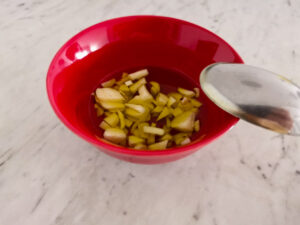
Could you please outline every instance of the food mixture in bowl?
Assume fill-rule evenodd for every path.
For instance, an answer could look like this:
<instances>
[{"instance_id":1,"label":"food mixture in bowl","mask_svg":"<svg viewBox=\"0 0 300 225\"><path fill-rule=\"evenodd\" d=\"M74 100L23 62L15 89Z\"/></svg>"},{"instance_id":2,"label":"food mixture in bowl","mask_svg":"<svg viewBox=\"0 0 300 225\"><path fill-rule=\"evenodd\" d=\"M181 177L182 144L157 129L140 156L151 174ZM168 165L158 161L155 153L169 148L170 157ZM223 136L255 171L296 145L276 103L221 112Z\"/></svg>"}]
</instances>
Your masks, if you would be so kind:
<instances>
[{"instance_id":1,"label":"food mixture in bowl","mask_svg":"<svg viewBox=\"0 0 300 225\"><path fill-rule=\"evenodd\" d=\"M160 84L155 81L147 82L146 77L149 73L148 69L144 69L129 74L124 72L120 80L113 79L103 82L99 88L93 93L95 97L94 107L98 117L103 117L98 128L103 130L103 138L112 143L131 148L142 150L162 150L167 148L189 144L191 141L192 134L200 130L200 123L197 117L199 108L202 104L197 99L199 96L199 90L196 86L193 90L189 90L179 87L176 92L163 93L160 89Z\"/></svg>"}]
</instances>

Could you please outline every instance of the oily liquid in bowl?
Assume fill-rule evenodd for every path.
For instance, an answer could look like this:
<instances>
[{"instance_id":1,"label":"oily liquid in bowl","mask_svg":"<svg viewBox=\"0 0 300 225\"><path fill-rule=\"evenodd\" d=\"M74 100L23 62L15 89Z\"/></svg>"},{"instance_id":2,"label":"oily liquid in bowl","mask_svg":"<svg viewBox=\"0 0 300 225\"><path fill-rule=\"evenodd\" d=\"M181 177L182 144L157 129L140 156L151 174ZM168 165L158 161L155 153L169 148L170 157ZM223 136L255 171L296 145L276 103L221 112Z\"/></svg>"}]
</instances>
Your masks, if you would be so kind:
<instances>
[{"instance_id":1,"label":"oily liquid in bowl","mask_svg":"<svg viewBox=\"0 0 300 225\"><path fill-rule=\"evenodd\" d=\"M194 82L178 71L176 71L160 67L146 66L147 70L149 71L149 75L146 76L147 84L147 89L150 90L149 82L154 81L159 81L160 87L160 92L166 94L173 92L177 92L177 87L183 87L189 90L193 90L195 87L199 88L199 86L193 83ZM102 137L104 131L98 126L102 120L106 116L97 117L95 108L94 107L95 101L93 96L91 96L90 105L89 107L90 111L91 119L94 121L91 123L95 124L95 133L98 137ZM166 124L165 119L158 121L155 119L150 121L150 123L153 122L157 123L158 127L162 127ZM119 80L121 76L122 72L119 73L114 75L114 74L102 81L109 80L113 78ZM192 141L198 138L202 135L202 132L193 132L193 135L190 137ZM135 72L144 68L137 68L133 69L131 68L124 72ZM195 121L199 119L201 122L201 117L198 116L201 115L201 106L200 108L200 112L197 113ZM179 132L173 131L171 131L172 136ZM158 136L156 141L160 140ZM98 87L102 87L100 83ZM173 146L176 147L176 145Z\"/></svg>"}]
</instances>

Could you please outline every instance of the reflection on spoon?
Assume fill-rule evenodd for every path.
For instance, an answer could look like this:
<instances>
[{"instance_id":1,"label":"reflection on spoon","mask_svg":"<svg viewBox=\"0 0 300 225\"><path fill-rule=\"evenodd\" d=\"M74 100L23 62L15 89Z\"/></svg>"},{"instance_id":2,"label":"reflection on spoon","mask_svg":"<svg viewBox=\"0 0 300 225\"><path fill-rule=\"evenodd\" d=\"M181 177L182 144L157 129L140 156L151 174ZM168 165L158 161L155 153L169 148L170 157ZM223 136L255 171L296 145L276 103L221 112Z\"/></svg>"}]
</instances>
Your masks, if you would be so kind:
<instances>
[{"instance_id":1,"label":"reflection on spoon","mask_svg":"<svg viewBox=\"0 0 300 225\"><path fill-rule=\"evenodd\" d=\"M286 134L288 134L291 129L293 126L293 121L288 111L282 108L278 108L270 106L245 105L239 105L239 106L242 110L244 113L243 118L253 123L257 124L261 126L279 133Z\"/></svg>"}]
</instances>

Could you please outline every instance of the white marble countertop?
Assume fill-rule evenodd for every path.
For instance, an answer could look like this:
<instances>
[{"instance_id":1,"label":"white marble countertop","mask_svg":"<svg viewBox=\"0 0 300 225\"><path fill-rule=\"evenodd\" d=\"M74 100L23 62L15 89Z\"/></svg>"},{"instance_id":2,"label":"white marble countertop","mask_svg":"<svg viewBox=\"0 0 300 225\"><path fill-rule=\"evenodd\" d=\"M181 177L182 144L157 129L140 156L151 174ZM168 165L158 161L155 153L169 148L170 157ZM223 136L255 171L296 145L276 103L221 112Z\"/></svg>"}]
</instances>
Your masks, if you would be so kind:
<instances>
[{"instance_id":1,"label":"white marble countertop","mask_svg":"<svg viewBox=\"0 0 300 225\"><path fill-rule=\"evenodd\" d=\"M221 138L191 156L175 162L159 165L136 165L114 159L100 152L94 147L80 139L63 126L54 114L48 102L45 87L45 78L49 63L55 53L64 42L82 29L103 20L126 15L141 14L155 14L175 17L193 22L209 29L222 37L235 47L246 63L263 67L284 74L295 82L300 83L300 0L249 1L187 0L152 1L116 0L86 1L74 0L33 1L29 0L0 0L0 7L0 97L1 101L0 114L0 225L97 225L101 224L118 225L191 225L195 224L214 225L298 225L300 220L300 138L284 137L242 122Z\"/></svg>"}]
</instances>

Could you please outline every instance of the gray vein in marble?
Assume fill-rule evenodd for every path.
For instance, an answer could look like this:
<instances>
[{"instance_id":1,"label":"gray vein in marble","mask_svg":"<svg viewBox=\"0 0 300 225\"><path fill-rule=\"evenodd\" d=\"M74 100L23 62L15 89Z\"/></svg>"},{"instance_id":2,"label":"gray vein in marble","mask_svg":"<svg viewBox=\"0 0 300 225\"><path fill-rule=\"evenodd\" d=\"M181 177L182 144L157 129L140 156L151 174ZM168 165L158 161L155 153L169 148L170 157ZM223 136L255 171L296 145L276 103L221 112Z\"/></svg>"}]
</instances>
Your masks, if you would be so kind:
<instances>
[{"instance_id":1,"label":"gray vein in marble","mask_svg":"<svg viewBox=\"0 0 300 225\"><path fill-rule=\"evenodd\" d=\"M38 207L45 196L47 192L46 189L39 197L35 204L31 210L30 214L31 212L31 214L34 213L37 208Z\"/></svg>"},{"instance_id":2,"label":"gray vein in marble","mask_svg":"<svg viewBox=\"0 0 300 225\"><path fill-rule=\"evenodd\" d=\"M5 159L1 162L0 163L0 167L4 166L5 164L6 163L11 159L14 153L10 153L12 154L8 155L6 159Z\"/></svg>"},{"instance_id":3,"label":"gray vein in marble","mask_svg":"<svg viewBox=\"0 0 300 225\"><path fill-rule=\"evenodd\" d=\"M121 184L123 185L121 186L123 186L130 182L131 180L132 179L136 177L130 172L131 173L128 173L127 177L123 180Z\"/></svg>"},{"instance_id":4,"label":"gray vein in marble","mask_svg":"<svg viewBox=\"0 0 300 225\"><path fill-rule=\"evenodd\" d=\"M277 170L280 165L281 161L285 159L287 156L287 150L285 142L285 138L284 135L280 135L281 145L281 154L277 161L276 161L272 167L271 173L270 176L272 178L274 174Z\"/></svg>"},{"instance_id":5,"label":"gray vein in marble","mask_svg":"<svg viewBox=\"0 0 300 225\"><path fill-rule=\"evenodd\" d=\"M62 210L63 211L60 211L54 221L55 222L51 224L55 225L53 224L57 225L61 223L60 222L64 219L63 218L65 212L72 203L73 203L77 196L77 194L73 195L75 196L71 196L73 197L67 202Z\"/></svg>"},{"instance_id":6,"label":"gray vein in marble","mask_svg":"<svg viewBox=\"0 0 300 225\"><path fill-rule=\"evenodd\" d=\"M192 218L196 221L198 221L200 219L201 213L200 206L201 205L197 204L196 209L194 211Z\"/></svg>"}]
</instances>

